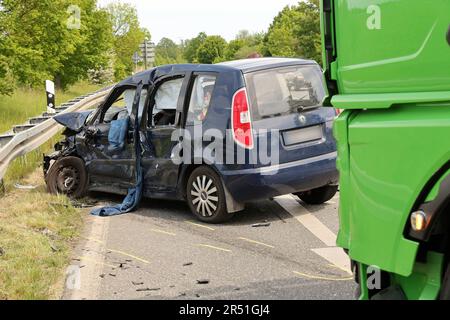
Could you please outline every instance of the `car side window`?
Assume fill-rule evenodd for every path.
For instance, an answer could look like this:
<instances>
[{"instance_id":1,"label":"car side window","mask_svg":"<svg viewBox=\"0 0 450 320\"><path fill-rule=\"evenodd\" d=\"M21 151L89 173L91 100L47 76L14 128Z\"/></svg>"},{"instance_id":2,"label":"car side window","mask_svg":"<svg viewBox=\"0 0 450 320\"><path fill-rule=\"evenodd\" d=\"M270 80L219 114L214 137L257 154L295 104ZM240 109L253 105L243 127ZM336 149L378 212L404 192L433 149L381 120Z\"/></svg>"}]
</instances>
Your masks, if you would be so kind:
<instances>
[{"instance_id":1,"label":"car side window","mask_svg":"<svg viewBox=\"0 0 450 320\"><path fill-rule=\"evenodd\" d=\"M100 122L103 123L108 123L114 120L124 119L130 116L132 112L133 105L136 89L133 87L127 86L129 87L119 89L116 94L114 101L104 108L103 112L104 116L102 118ZM143 89L141 95L140 103L139 108L139 115L141 118L147 96L147 89Z\"/></svg>"},{"instance_id":2,"label":"car side window","mask_svg":"<svg viewBox=\"0 0 450 320\"><path fill-rule=\"evenodd\" d=\"M212 97L216 82L217 77L213 75L197 75L194 82L192 89L190 102L188 112L186 125L193 125L201 123L205 120L208 113L211 102Z\"/></svg>"},{"instance_id":3,"label":"car side window","mask_svg":"<svg viewBox=\"0 0 450 320\"><path fill-rule=\"evenodd\" d=\"M176 121L176 116L179 98L180 98L184 78L179 78L175 79L169 80L163 83L158 87L154 97L154 103L153 108L149 108L149 110L153 110L153 115L148 119L152 119L151 126L174 126Z\"/></svg>"}]
</instances>

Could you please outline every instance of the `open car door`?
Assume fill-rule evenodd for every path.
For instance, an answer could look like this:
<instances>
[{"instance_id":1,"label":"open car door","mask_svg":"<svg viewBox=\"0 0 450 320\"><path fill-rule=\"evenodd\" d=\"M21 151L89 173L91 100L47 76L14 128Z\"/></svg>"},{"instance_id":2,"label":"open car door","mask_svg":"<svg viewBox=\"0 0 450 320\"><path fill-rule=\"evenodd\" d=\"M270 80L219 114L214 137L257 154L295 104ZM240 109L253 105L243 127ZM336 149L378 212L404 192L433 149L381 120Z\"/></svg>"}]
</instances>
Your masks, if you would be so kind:
<instances>
[{"instance_id":1,"label":"open car door","mask_svg":"<svg viewBox=\"0 0 450 320\"><path fill-rule=\"evenodd\" d=\"M80 153L83 157L90 177L90 189L96 191L105 191L117 193L124 193L136 184L136 140L134 132L134 125L139 114L139 110L143 111L146 98L148 86L141 84L137 86L128 85L116 88L101 107L97 111L95 115L78 139L83 140L78 144L80 147ZM115 110L113 115L108 111Z\"/></svg>"}]
</instances>

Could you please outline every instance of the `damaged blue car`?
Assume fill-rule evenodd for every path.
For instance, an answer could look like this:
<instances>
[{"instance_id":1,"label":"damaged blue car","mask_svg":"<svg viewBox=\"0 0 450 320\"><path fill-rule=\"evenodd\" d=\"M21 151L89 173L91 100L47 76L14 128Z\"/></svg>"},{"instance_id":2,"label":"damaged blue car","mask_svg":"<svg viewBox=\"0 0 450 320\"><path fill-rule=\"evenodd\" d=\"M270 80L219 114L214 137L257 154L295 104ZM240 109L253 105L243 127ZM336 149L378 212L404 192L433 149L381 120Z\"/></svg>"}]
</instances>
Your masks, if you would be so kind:
<instances>
[{"instance_id":1,"label":"damaged blue car","mask_svg":"<svg viewBox=\"0 0 450 320\"><path fill-rule=\"evenodd\" d=\"M94 191L125 195L140 181L137 172L142 172L142 197L186 201L192 212L199 220L208 223L221 223L231 218L235 212L243 211L246 203L292 193L310 204L321 204L333 198L338 188L338 173L336 169L336 144L332 134L332 125L337 113L334 109L321 107L325 92L321 69L318 64L308 60L273 58L261 58L206 65L191 64L162 66L135 75L116 85L102 104L95 110L58 115L54 119L65 127L65 140L57 144L54 153L44 157L45 178L49 192L64 194L76 198L83 197L89 191Z\"/></svg>"}]
</instances>

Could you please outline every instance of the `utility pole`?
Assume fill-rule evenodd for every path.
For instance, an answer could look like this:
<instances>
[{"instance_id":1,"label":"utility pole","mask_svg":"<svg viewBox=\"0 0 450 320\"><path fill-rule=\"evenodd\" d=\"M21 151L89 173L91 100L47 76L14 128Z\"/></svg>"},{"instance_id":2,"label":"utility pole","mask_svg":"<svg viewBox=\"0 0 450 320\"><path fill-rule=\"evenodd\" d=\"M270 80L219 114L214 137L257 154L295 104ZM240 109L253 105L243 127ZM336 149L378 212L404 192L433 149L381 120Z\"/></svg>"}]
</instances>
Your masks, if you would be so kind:
<instances>
[{"instance_id":1,"label":"utility pole","mask_svg":"<svg viewBox=\"0 0 450 320\"><path fill-rule=\"evenodd\" d=\"M147 40L145 40L140 46L140 47L144 61L146 71L149 67L153 67L155 60L155 44Z\"/></svg>"},{"instance_id":2,"label":"utility pole","mask_svg":"<svg viewBox=\"0 0 450 320\"><path fill-rule=\"evenodd\" d=\"M132 58L133 61L135 65L135 73L136 73L138 68L138 64L141 60L141 57L140 57L138 52L135 52Z\"/></svg>"}]
</instances>

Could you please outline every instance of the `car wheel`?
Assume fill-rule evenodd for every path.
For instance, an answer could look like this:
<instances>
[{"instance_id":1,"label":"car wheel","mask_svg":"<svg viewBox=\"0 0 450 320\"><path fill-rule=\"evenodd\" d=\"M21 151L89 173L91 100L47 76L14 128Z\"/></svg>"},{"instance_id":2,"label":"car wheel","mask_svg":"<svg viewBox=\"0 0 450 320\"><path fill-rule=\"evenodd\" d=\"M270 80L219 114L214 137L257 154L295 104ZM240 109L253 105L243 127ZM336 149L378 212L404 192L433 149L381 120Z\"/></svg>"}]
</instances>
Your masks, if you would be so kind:
<instances>
[{"instance_id":1,"label":"car wheel","mask_svg":"<svg viewBox=\"0 0 450 320\"><path fill-rule=\"evenodd\" d=\"M323 187L304 192L297 193L294 195L296 195L307 204L316 205L322 204L332 199L336 194L338 190L338 186L325 186Z\"/></svg>"},{"instance_id":2,"label":"car wheel","mask_svg":"<svg viewBox=\"0 0 450 320\"><path fill-rule=\"evenodd\" d=\"M188 204L191 210L198 219L203 222L215 224L224 222L232 218L233 215L227 212L225 194L221 179L214 170L206 166L202 166L193 171L187 183L187 198Z\"/></svg>"},{"instance_id":3,"label":"car wheel","mask_svg":"<svg viewBox=\"0 0 450 320\"><path fill-rule=\"evenodd\" d=\"M442 284L442 286L440 294L440 300L450 300L450 262L447 266L447 268Z\"/></svg>"},{"instance_id":4,"label":"car wheel","mask_svg":"<svg viewBox=\"0 0 450 320\"><path fill-rule=\"evenodd\" d=\"M46 177L47 188L50 193L57 194L63 194L68 196L71 198L80 198L86 195L88 178L86 169L84 163L80 158L74 157L66 157L58 160L51 167Z\"/></svg>"}]
</instances>

